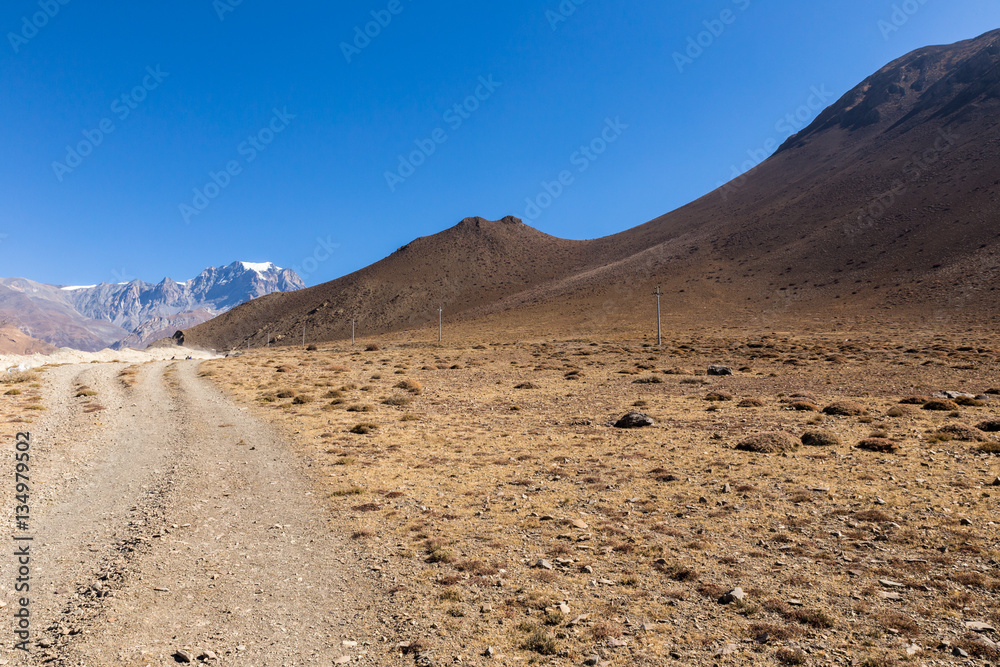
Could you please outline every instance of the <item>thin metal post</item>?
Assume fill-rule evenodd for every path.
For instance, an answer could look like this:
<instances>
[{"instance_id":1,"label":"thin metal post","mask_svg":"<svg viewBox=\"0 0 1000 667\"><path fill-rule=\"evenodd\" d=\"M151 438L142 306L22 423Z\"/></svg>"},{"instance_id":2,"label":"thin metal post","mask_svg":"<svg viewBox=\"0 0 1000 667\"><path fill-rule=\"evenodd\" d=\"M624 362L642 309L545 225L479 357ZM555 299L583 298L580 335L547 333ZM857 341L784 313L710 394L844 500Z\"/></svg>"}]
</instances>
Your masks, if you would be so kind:
<instances>
[{"instance_id":1,"label":"thin metal post","mask_svg":"<svg viewBox=\"0 0 1000 667\"><path fill-rule=\"evenodd\" d=\"M662 294L659 286L657 286L655 294L657 301L657 326L658 342L658 346L662 346L661 312L660 301Z\"/></svg>"},{"instance_id":2,"label":"thin metal post","mask_svg":"<svg viewBox=\"0 0 1000 667\"><path fill-rule=\"evenodd\" d=\"M438 341L441 342L442 340L442 323L443 307L439 307L439 334Z\"/></svg>"},{"instance_id":3,"label":"thin metal post","mask_svg":"<svg viewBox=\"0 0 1000 667\"><path fill-rule=\"evenodd\" d=\"M303 329L303 334L302 347L305 348L306 344L306 327L304 324Z\"/></svg>"},{"instance_id":4,"label":"thin metal post","mask_svg":"<svg viewBox=\"0 0 1000 667\"><path fill-rule=\"evenodd\" d=\"M351 324L352 322L352 346L355 345L355 340L356 320L352 318Z\"/></svg>"}]
</instances>

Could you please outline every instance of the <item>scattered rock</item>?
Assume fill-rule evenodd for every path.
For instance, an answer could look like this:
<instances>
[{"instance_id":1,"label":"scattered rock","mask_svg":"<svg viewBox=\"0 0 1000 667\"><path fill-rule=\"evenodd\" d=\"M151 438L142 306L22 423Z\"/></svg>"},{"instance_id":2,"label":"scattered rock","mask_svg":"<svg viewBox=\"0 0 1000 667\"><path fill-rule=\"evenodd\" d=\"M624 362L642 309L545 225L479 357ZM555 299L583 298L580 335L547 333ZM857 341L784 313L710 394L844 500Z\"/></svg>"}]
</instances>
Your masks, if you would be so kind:
<instances>
[{"instance_id":1,"label":"scattered rock","mask_svg":"<svg viewBox=\"0 0 1000 667\"><path fill-rule=\"evenodd\" d=\"M878 582L881 585L888 588L894 588L898 589L901 588L905 588L905 585L901 583L886 579L879 579Z\"/></svg>"},{"instance_id":2,"label":"scattered rock","mask_svg":"<svg viewBox=\"0 0 1000 667\"><path fill-rule=\"evenodd\" d=\"M484 657L491 658L495 657L496 653L495 649L491 646L490 646L484 651L483 655Z\"/></svg>"},{"instance_id":3,"label":"scattered rock","mask_svg":"<svg viewBox=\"0 0 1000 667\"><path fill-rule=\"evenodd\" d=\"M741 587L736 587L723 595L718 601L719 603L724 605L731 604L735 602L742 602L746 597L744 592Z\"/></svg>"},{"instance_id":4,"label":"scattered rock","mask_svg":"<svg viewBox=\"0 0 1000 667\"><path fill-rule=\"evenodd\" d=\"M795 449L799 444L790 434L783 432L768 432L755 435L740 441L736 446L737 450L742 451L760 453L780 453Z\"/></svg>"},{"instance_id":5,"label":"scattered rock","mask_svg":"<svg viewBox=\"0 0 1000 667\"><path fill-rule=\"evenodd\" d=\"M578 529L583 530L587 530L589 526L587 523L579 519L574 519L570 521L570 525Z\"/></svg>"},{"instance_id":6,"label":"scattered rock","mask_svg":"<svg viewBox=\"0 0 1000 667\"><path fill-rule=\"evenodd\" d=\"M895 453L900 449L899 444L894 440L886 438L867 438L858 443L857 448L866 451L881 453Z\"/></svg>"},{"instance_id":7,"label":"scattered rock","mask_svg":"<svg viewBox=\"0 0 1000 667\"><path fill-rule=\"evenodd\" d=\"M966 621L964 626L968 629L979 633L990 632L996 632L995 628L991 625L983 622L975 621Z\"/></svg>"},{"instance_id":8,"label":"scattered rock","mask_svg":"<svg viewBox=\"0 0 1000 667\"><path fill-rule=\"evenodd\" d=\"M534 566L537 569L553 570L554 568L552 563L545 559L539 559Z\"/></svg>"},{"instance_id":9,"label":"scattered rock","mask_svg":"<svg viewBox=\"0 0 1000 667\"><path fill-rule=\"evenodd\" d=\"M627 429L649 427L655 425L654 419L643 413L631 412L624 416L617 422L614 425L615 428Z\"/></svg>"},{"instance_id":10,"label":"scattered rock","mask_svg":"<svg viewBox=\"0 0 1000 667\"><path fill-rule=\"evenodd\" d=\"M827 406L823 409L823 413L833 416L860 416L867 415L868 411L865 407L858 403L849 401L838 401Z\"/></svg>"},{"instance_id":11,"label":"scattered rock","mask_svg":"<svg viewBox=\"0 0 1000 667\"><path fill-rule=\"evenodd\" d=\"M1000 487L1000 476L998 476L992 483L991 485L995 487Z\"/></svg>"},{"instance_id":12,"label":"scattered rock","mask_svg":"<svg viewBox=\"0 0 1000 667\"><path fill-rule=\"evenodd\" d=\"M195 655L191 651L184 649L180 649L175 652L172 657L179 663L192 663L195 659Z\"/></svg>"},{"instance_id":13,"label":"scattered rock","mask_svg":"<svg viewBox=\"0 0 1000 667\"><path fill-rule=\"evenodd\" d=\"M729 376L734 375L734 371L732 367L719 365L713 365L708 367L707 372L708 376Z\"/></svg>"},{"instance_id":14,"label":"scattered rock","mask_svg":"<svg viewBox=\"0 0 1000 667\"><path fill-rule=\"evenodd\" d=\"M952 650L952 654L957 657L964 658L968 658L969 654L965 651L959 647L954 647Z\"/></svg>"},{"instance_id":15,"label":"scattered rock","mask_svg":"<svg viewBox=\"0 0 1000 667\"><path fill-rule=\"evenodd\" d=\"M808 431L802 435L801 440L802 444L806 446L823 447L838 446L842 443L836 435L826 432L816 431Z\"/></svg>"},{"instance_id":16,"label":"scattered rock","mask_svg":"<svg viewBox=\"0 0 1000 667\"><path fill-rule=\"evenodd\" d=\"M589 666L593 666L598 665L600 661L600 657L596 655L592 655L584 660L583 664Z\"/></svg>"},{"instance_id":17,"label":"scattered rock","mask_svg":"<svg viewBox=\"0 0 1000 667\"><path fill-rule=\"evenodd\" d=\"M530 382L525 382L515 386L515 389L527 390L538 389L538 386Z\"/></svg>"},{"instance_id":18,"label":"scattered rock","mask_svg":"<svg viewBox=\"0 0 1000 667\"><path fill-rule=\"evenodd\" d=\"M210 650L205 650L198 655L198 659L201 661L208 661L217 660L218 657L216 653Z\"/></svg>"}]
</instances>

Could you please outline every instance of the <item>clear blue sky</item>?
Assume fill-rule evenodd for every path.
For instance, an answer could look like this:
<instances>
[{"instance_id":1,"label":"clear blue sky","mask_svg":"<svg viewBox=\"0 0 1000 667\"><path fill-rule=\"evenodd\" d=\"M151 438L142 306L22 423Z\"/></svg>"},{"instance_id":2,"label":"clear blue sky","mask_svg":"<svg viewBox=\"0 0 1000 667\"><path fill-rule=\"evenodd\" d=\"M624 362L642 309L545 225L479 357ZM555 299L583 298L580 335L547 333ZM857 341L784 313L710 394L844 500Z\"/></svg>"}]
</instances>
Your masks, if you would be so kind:
<instances>
[{"instance_id":1,"label":"clear blue sky","mask_svg":"<svg viewBox=\"0 0 1000 667\"><path fill-rule=\"evenodd\" d=\"M782 0L654 1L566 0L568 19L556 22L560 0L487 3L392 0L278 3L261 0L185 0L153 3L70 0L6 0L0 9L0 276L21 276L56 284L192 277L205 267L241 259L301 267L308 285L324 282L378 260L414 238L438 232L468 216L535 215L529 223L549 234L578 239L602 236L645 222L711 191L754 153L788 136L776 124L809 100L813 86L838 97L889 61L920 46L955 42L1000 27L1000 5L994 0L844 0L822 3ZM565 170L568 183L544 210L527 208ZM674 56L700 35L704 48L679 67ZM398 158L429 146L412 175ZM208 186L212 199L198 199L213 174L225 187ZM388 25L369 25L370 43L355 37L377 18ZM577 152L593 141L600 154Z\"/></svg>"}]
</instances>

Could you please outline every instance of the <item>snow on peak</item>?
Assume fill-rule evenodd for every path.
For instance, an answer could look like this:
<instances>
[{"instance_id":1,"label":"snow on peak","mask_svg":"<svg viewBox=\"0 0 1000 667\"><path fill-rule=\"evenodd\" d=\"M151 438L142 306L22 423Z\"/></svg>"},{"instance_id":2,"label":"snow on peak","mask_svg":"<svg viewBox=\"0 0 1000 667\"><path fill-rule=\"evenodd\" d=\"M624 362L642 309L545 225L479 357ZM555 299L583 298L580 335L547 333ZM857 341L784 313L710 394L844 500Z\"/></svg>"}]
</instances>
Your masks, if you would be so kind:
<instances>
[{"instance_id":1,"label":"snow on peak","mask_svg":"<svg viewBox=\"0 0 1000 667\"><path fill-rule=\"evenodd\" d=\"M87 286L65 286L60 288L61 290L66 291L76 291L95 288L97 285L91 285Z\"/></svg>"},{"instance_id":2,"label":"snow on peak","mask_svg":"<svg viewBox=\"0 0 1000 667\"><path fill-rule=\"evenodd\" d=\"M280 271L282 269L270 262L265 263L261 263L239 262L245 269L254 271L259 274L262 274L269 271L274 270Z\"/></svg>"}]
</instances>

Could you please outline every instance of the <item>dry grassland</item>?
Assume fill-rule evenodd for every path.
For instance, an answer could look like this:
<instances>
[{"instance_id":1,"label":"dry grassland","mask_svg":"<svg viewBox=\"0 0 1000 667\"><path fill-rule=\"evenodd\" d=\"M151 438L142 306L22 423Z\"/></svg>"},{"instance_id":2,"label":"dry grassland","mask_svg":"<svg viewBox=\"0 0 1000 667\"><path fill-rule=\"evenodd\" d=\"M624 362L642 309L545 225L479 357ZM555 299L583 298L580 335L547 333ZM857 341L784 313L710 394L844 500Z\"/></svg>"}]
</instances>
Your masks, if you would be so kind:
<instances>
[{"instance_id":1,"label":"dry grassland","mask_svg":"<svg viewBox=\"0 0 1000 667\"><path fill-rule=\"evenodd\" d=\"M586 341L458 347L403 345L381 350L341 347L311 351L278 348L204 364L205 374L291 432L329 499L333 529L348 531L383 563L376 574L393 600L401 649L479 663L490 646L505 662L578 664L591 657L615 665L659 665L672 658L692 664L891 664L913 652L919 660L954 660L963 651L981 661L1000 661L995 632L976 633L965 624L974 620L1000 627L1000 597L997 460L997 435L974 427L1000 418L997 341L933 338L912 341L776 336L672 342L663 349ZM733 447L754 434L780 432L813 444L771 454L738 451ZM990 395L990 401L964 400L943 410L923 409L933 393L948 390ZM610 426L631 409L650 414L657 425L634 431ZM704 369L718 362L738 368L734 377L708 377ZM719 599L738 586L746 598L724 605ZM856 447L867 440L885 446L880 453Z\"/></svg>"}]
</instances>

